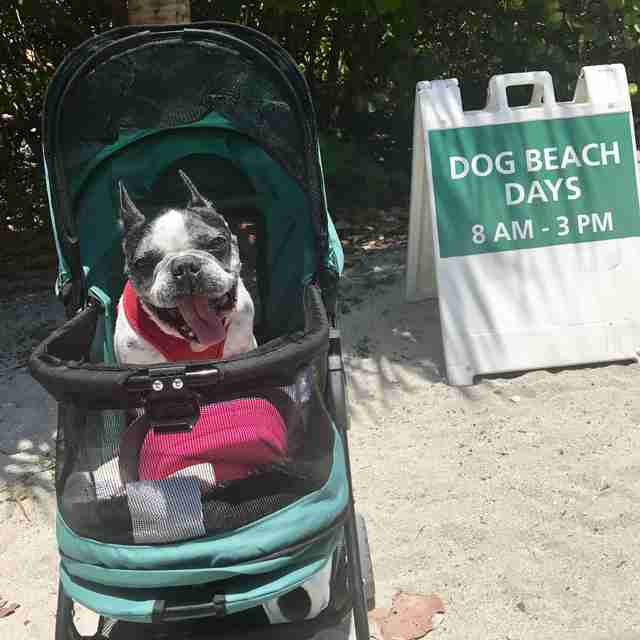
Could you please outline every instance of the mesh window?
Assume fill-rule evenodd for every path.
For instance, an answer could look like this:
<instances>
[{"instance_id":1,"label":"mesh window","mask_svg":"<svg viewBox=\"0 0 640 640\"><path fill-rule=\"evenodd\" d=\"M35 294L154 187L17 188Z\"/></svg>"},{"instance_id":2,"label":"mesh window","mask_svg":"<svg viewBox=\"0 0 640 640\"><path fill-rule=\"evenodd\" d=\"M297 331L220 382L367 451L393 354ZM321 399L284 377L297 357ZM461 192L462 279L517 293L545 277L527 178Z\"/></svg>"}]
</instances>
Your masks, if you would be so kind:
<instances>
[{"instance_id":1,"label":"mesh window","mask_svg":"<svg viewBox=\"0 0 640 640\"><path fill-rule=\"evenodd\" d=\"M84 168L106 147L117 143L121 137L145 130L160 130L203 121L209 114L220 114L234 123L235 128L257 140L285 165L291 174L302 180L306 179L304 148L301 124L296 121L285 89L277 84L272 73L255 60L242 56L233 48L207 41L190 41L175 39L144 45L111 58L78 82L67 97L59 135L66 169L75 173Z\"/></svg>"},{"instance_id":2,"label":"mesh window","mask_svg":"<svg viewBox=\"0 0 640 640\"><path fill-rule=\"evenodd\" d=\"M192 539L235 529L285 507L326 482L332 465L333 433L313 371L311 366L300 370L293 385L262 390L204 405L199 419L190 431L167 432L151 427L142 408L130 413L107 411L91 412L64 406L59 433L57 476L59 508L66 523L80 535L106 542L126 544L157 544Z\"/></svg>"}]
</instances>

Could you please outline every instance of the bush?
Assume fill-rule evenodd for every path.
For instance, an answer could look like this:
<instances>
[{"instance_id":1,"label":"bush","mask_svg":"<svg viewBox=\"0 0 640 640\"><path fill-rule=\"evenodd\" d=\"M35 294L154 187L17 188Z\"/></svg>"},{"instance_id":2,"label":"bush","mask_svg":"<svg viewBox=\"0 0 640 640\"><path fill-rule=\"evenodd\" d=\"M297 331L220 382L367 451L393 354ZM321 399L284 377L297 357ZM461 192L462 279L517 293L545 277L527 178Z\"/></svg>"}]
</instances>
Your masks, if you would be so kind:
<instances>
[{"instance_id":1,"label":"bush","mask_svg":"<svg viewBox=\"0 0 640 640\"><path fill-rule=\"evenodd\" d=\"M375 147L357 140L345 140L335 133L321 135L321 145L328 203L332 212L348 218L350 210L370 208L385 208L394 205L403 205L408 201L410 182L410 166L402 167L393 166L394 162L378 154Z\"/></svg>"}]
</instances>

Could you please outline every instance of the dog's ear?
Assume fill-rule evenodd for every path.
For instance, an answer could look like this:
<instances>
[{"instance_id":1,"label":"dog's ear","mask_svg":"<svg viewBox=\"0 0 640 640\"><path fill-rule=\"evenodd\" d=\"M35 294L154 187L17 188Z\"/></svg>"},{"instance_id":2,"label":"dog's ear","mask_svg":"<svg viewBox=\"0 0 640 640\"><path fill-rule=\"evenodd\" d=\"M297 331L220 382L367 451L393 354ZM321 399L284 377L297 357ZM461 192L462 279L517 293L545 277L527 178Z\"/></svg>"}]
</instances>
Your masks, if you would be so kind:
<instances>
[{"instance_id":1,"label":"dog's ear","mask_svg":"<svg viewBox=\"0 0 640 640\"><path fill-rule=\"evenodd\" d=\"M203 197L197 189L192 181L185 172L180 169L178 171L181 178L189 190L190 195L190 199L187 205L190 208L197 207L212 208L212 202Z\"/></svg>"},{"instance_id":2,"label":"dog's ear","mask_svg":"<svg viewBox=\"0 0 640 640\"><path fill-rule=\"evenodd\" d=\"M123 180L118 182L119 191L120 209L120 218L125 230L133 227L145 222L145 217L136 206L131 198L124 185Z\"/></svg>"}]
</instances>

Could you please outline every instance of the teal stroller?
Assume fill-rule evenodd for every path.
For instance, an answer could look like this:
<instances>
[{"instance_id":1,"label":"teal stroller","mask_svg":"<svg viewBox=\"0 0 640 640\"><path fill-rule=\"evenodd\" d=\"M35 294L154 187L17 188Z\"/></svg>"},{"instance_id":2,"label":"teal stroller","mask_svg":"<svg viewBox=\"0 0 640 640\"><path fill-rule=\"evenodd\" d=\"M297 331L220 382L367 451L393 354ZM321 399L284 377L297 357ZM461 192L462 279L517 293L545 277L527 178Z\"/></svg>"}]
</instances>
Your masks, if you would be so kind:
<instances>
[{"instance_id":1,"label":"teal stroller","mask_svg":"<svg viewBox=\"0 0 640 640\"><path fill-rule=\"evenodd\" d=\"M67 321L37 348L29 361L32 374L58 401L56 484L58 503L56 530L61 561L55 640L138 638L368 638L367 609L373 606L374 588L364 521L354 511L347 440L348 418L336 304L343 254L327 209L313 106L305 80L288 54L268 37L240 25L213 22L192 25L120 28L92 38L69 54L50 83L43 118L45 172L59 264L56 290L65 306ZM175 198L181 168L194 178L202 192L211 194L249 255L243 275L255 300L257 349L230 359L123 368L115 362L113 338L116 307L126 281L118 220L117 183L123 179L136 201L154 205ZM236 400L259 401L280 418L294 447L284 462L263 466L246 477L199 488L193 500L194 477L141 480L138 462L150 433L158 441L191 431L202 412ZM294 604L304 598L305 585L324 572L330 585L330 597L316 616ZM92 636L81 635L73 621L76 603L99 614L98 628ZM264 608L276 601L287 623L269 625Z\"/></svg>"}]
</instances>

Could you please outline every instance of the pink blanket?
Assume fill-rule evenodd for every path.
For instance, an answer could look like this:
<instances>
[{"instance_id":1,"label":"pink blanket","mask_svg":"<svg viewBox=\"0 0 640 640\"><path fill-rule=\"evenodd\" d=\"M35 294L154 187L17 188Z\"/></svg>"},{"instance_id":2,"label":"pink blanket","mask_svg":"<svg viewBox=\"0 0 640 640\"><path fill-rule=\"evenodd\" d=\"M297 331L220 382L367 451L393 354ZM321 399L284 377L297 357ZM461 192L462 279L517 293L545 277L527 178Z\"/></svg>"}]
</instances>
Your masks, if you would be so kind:
<instances>
[{"instance_id":1,"label":"pink blanket","mask_svg":"<svg viewBox=\"0 0 640 640\"><path fill-rule=\"evenodd\" d=\"M246 398L207 405L202 408L200 417L191 431L167 434L157 434L151 429L146 436L139 456L139 480L159 480L194 465L211 464L215 482L244 478L257 466L282 461L287 455L286 424L277 409L264 398Z\"/></svg>"}]
</instances>

